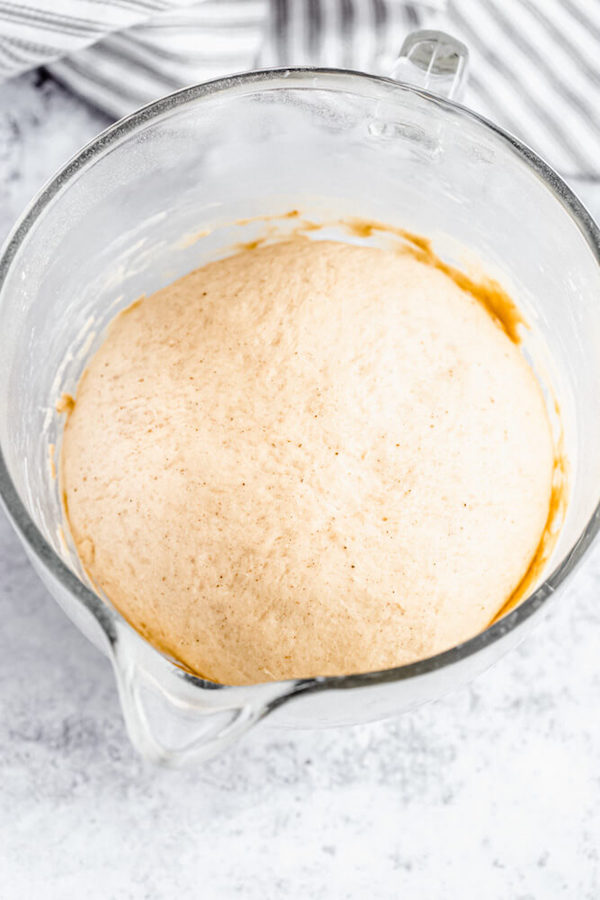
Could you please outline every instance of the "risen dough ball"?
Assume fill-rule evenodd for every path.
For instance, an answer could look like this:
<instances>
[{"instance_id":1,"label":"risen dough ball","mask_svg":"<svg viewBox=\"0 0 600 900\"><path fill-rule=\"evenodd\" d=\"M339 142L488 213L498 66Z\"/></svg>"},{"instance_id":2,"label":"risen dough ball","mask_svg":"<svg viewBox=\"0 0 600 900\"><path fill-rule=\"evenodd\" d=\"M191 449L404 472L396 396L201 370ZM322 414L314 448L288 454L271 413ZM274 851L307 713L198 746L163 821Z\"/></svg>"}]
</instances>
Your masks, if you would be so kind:
<instances>
[{"instance_id":1,"label":"risen dough ball","mask_svg":"<svg viewBox=\"0 0 600 900\"><path fill-rule=\"evenodd\" d=\"M375 670L413 661L454 645L484 629L521 580L535 552L548 516L554 449L543 401L536 379L516 348L480 304L441 272L409 256L371 248L298 239L242 253L208 265L139 302L117 317L82 380L63 438L62 475L73 537L90 576L137 629L195 672L221 682L236 683Z\"/></svg>"}]
</instances>

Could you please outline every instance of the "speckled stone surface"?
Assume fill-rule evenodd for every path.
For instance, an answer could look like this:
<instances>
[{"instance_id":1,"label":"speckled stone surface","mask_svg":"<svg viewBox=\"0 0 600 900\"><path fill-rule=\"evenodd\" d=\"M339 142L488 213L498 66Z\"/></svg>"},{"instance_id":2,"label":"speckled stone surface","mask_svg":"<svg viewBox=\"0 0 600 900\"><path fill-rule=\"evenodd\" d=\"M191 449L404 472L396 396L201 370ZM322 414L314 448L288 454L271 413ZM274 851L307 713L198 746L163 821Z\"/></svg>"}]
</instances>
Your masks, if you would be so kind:
<instances>
[{"instance_id":1,"label":"speckled stone surface","mask_svg":"<svg viewBox=\"0 0 600 900\"><path fill-rule=\"evenodd\" d=\"M169 772L149 766L136 757L125 736L110 666L72 626L34 575L14 534L0 512L0 897L7 900L33 897L54 900L159 900L181 896L208 898L418 898L422 900L596 900L600 895L600 547L575 576L559 605L526 642L469 687L396 720L346 730L279 732L262 727L227 755L188 772ZM28 75L0 88L0 232L3 237L23 206L53 170L106 123L53 83ZM583 194L600 215L600 190Z\"/></svg>"}]
</instances>

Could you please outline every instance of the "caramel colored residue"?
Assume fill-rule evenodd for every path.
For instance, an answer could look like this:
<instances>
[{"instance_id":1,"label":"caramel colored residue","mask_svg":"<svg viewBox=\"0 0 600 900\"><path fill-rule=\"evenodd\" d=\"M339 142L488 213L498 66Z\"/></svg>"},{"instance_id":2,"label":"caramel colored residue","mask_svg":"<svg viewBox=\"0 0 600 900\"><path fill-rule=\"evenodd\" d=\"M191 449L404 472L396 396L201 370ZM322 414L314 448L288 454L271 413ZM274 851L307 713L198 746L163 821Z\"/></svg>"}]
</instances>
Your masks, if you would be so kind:
<instances>
[{"instance_id":1,"label":"caramel colored residue","mask_svg":"<svg viewBox=\"0 0 600 900\"><path fill-rule=\"evenodd\" d=\"M178 249L186 249L195 244L198 240L211 234L211 228L202 228L195 232L184 235L180 242L176 245Z\"/></svg>"},{"instance_id":2,"label":"caramel colored residue","mask_svg":"<svg viewBox=\"0 0 600 900\"><path fill-rule=\"evenodd\" d=\"M521 340L518 327L525 324L521 314L510 297L497 282L491 279L475 282L459 270L441 261L430 251L428 255L427 262L439 269L452 279L460 288L469 293L483 305L503 329L511 341L517 345Z\"/></svg>"},{"instance_id":3,"label":"caramel colored residue","mask_svg":"<svg viewBox=\"0 0 600 900\"><path fill-rule=\"evenodd\" d=\"M52 480L56 480L57 472L56 473L55 454L55 443L50 443L48 447L48 453L50 473Z\"/></svg>"},{"instance_id":4,"label":"caramel colored residue","mask_svg":"<svg viewBox=\"0 0 600 900\"><path fill-rule=\"evenodd\" d=\"M132 312L139 307L142 301L145 297L145 295L141 295L138 299L133 302L118 314L123 316L128 314Z\"/></svg>"},{"instance_id":5,"label":"caramel colored residue","mask_svg":"<svg viewBox=\"0 0 600 900\"><path fill-rule=\"evenodd\" d=\"M457 268L446 263L437 256L432 249L430 240L402 229L374 221L358 219L348 219L342 223L352 234L364 238L372 237L375 232L391 233L401 238L408 246L402 249L411 253L419 261L438 269L452 279L461 289L470 294L485 307L491 316L502 328L512 342L516 344L520 343L519 327L526 324L522 315L511 298L496 280L491 279L473 280Z\"/></svg>"},{"instance_id":6,"label":"caramel colored residue","mask_svg":"<svg viewBox=\"0 0 600 900\"><path fill-rule=\"evenodd\" d=\"M295 230L295 234L303 235L306 233L319 230L323 227L321 224L305 219L301 221L301 222Z\"/></svg>"},{"instance_id":7,"label":"caramel colored residue","mask_svg":"<svg viewBox=\"0 0 600 900\"><path fill-rule=\"evenodd\" d=\"M75 405L75 401L72 395L68 393L63 393L60 398L56 404L56 409L57 413L61 414L65 413L69 414L73 409Z\"/></svg>"},{"instance_id":8,"label":"caramel colored residue","mask_svg":"<svg viewBox=\"0 0 600 900\"><path fill-rule=\"evenodd\" d=\"M297 218L301 215L298 209L292 209L286 213L280 214L272 214L260 215L246 218L242 218L235 221L235 224L239 226L245 226L252 223L261 222L281 221L281 220Z\"/></svg>"},{"instance_id":9,"label":"caramel colored residue","mask_svg":"<svg viewBox=\"0 0 600 900\"><path fill-rule=\"evenodd\" d=\"M550 557L566 510L568 481L567 476L567 465L565 457L561 454L555 460L553 483L549 504L548 517L539 544L528 568L521 581L505 603L491 621L490 625L494 624L518 606L530 593L533 586L538 579Z\"/></svg>"},{"instance_id":10,"label":"caramel colored residue","mask_svg":"<svg viewBox=\"0 0 600 900\"><path fill-rule=\"evenodd\" d=\"M251 251L259 247L264 244L268 239L268 235L260 238L246 242L239 242L234 245L234 249L238 252L247 251Z\"/></svg>"}]
</instances>

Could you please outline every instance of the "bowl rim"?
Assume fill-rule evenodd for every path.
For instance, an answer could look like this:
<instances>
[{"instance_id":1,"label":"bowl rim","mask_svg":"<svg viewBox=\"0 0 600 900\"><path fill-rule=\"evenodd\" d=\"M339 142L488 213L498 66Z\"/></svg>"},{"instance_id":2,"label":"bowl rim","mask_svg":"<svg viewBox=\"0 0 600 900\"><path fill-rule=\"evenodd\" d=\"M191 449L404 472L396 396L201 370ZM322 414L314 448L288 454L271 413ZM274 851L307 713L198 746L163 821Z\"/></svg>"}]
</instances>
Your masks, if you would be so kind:
<instances>
[{"instance_id":1,"label":"bowl rim","mask_svg":"<svg viewBox=\"0 0 600 900\"><path fill-rule=\"evenodd\" d=\"M104 152L140 127L174 110L216 94L235 93L237 89L254 85L268 89L300 89L352 91L351 82L363 81L404 94L413 94L451 114L459 114L492 131L507 149L534 171L557 202L561 204L586 240L597 262L600 266L600 230L582 203L555 170L524 143L483 116L460 104L406 83L349 69L313 67L279 67L239 73L183 88L144 106L109 126L85 145L45 184L24 210L5 241L0 254L0 298L15 256L31 230L49 205L86 167L102 156ZM442 652L415 662L383 670L345 675L290 679L278 683L293 688L343 689L401 681L439 670L480 652L520 626L540 609L578 565L600 530L600 501L581 533L563 559L536 590L513 610L478 634ZM95 617L112 645L116 644L118 627L131 628L119 612L86 586L63 561L46 540L29 514L12 481L0 442L0 500L29 555L50 571L51 575ZM204 689L231 688L235 686L213 682L187 672L139 634L140 639L187 681Z\"/></svg>"}]
</instances>

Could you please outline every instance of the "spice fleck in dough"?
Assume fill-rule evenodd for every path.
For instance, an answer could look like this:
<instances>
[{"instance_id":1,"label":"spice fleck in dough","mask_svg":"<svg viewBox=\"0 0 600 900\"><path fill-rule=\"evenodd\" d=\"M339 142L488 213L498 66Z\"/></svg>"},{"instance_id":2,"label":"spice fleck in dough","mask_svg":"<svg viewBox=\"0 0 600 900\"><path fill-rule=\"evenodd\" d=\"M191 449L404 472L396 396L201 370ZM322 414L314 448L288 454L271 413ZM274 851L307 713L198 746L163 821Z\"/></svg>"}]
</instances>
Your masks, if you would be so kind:
<instances>
[{"instance_id":1,"label":"spice fleck in dough","mask_svg":"<svg viewBox=\"0 0 600 900\"><path fill-rule=\"evenodd\" d=\"M541 391L523 357L483 306L440 271L408 255L332 242L294 239L213 262L139 302L116 318L80 385L64 434L61 471L71 530L84 565L115 606L149 639L195 672L221 682L236 683L375 670L410 662L450 647L483 629L519 584L538 546L548 514L553 468L553 445Z\"/></svg>"}]
</instances>

